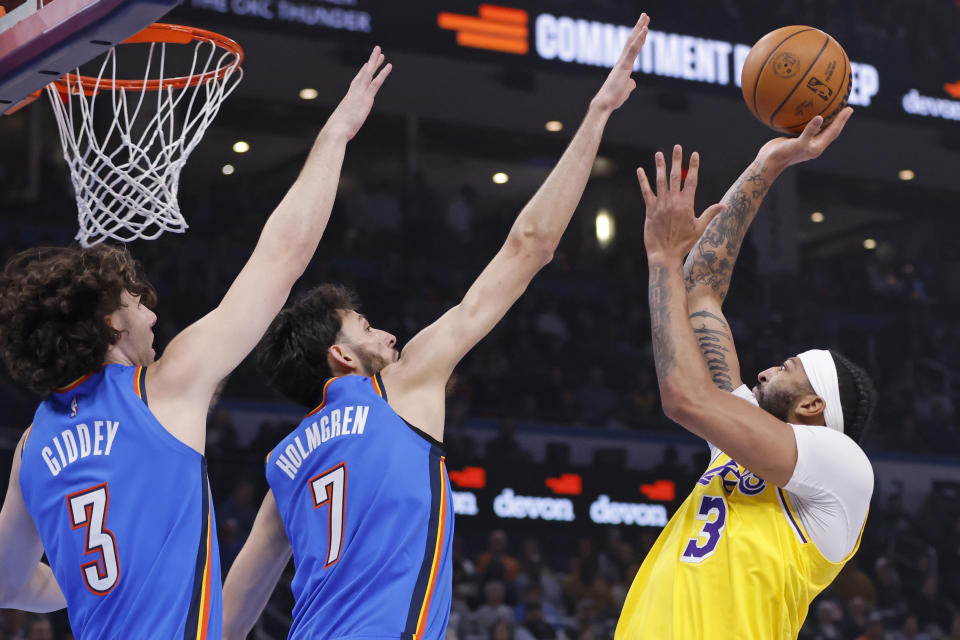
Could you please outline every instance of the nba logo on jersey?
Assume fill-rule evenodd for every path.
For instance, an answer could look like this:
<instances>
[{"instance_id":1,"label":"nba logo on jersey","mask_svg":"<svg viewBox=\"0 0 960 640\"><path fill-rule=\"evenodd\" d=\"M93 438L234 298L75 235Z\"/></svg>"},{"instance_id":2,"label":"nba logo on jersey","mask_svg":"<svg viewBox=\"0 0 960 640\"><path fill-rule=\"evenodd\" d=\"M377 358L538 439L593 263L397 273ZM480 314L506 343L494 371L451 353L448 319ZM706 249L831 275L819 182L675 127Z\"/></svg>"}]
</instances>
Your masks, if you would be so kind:
<instances>
[{"instance_id":1,"label":"nba logo on jersey","mask_svg":"<svg viewBox=\"0 0 960 640\"><path fill-rule=\"evenodd\" d=\"M71 410L70 415L71 418L76 417L78 413L78 401L77 396L74 396L71 402L70 409Z\"/></svg>"}]
</instances>

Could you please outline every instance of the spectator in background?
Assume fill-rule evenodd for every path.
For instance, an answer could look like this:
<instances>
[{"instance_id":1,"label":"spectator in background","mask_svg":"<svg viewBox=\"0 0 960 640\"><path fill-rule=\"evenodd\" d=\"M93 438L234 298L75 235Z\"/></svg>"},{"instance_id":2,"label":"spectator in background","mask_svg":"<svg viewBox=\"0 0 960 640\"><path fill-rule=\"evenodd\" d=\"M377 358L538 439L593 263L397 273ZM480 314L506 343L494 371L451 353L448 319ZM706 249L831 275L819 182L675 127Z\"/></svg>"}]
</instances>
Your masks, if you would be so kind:
<instances>
[{"instance_id":1,"label":"spectator in background","mask_svg":"<svg viewBox=\"0 0 960 640\"><path fill-rule=\"evenodd\" d=\"M869 616L870 610L862 597L856 596L847 602L847 615L844 621L844 637L853 638L858 638L866 633L869 622Z\"/></svg>"},{"instance_id":2,"label":"spectator in background","mask_svg":"<svg viewBox=\"0 0 960 640\"><path fill-rule=\"evenodd\" d=\"M27 630L26 640L54 640L53 628L49 619L45 616L38 616L29 622Z\"/></svg>"},{"instance_id":3,"label":"spectator in background","mask_svg":"<svg viewBox=\"0 0 960 640\"><path fill-rule=\"evenodd\" d=\"M840 606L834 600L823 599L816 605L816 611L817 623L811 636L812 640L845 640L843 624L843 612Z\"/></svg>"},{"instance_id":4,"label":"spectator in background","mask_svg":"<svg viewBox=\"0 0 960 640\"><path fill-rule=\"evenodd\" d=\"M609 584L599 575L596 559L592 558L584 560L577 556L573 556L569 563L570 571L563 581L562 586L565 598L568 603L578 605L582 601L588 600L595 611L603 611L612 606L613 600Z\"/></svg>"},{"instance_id":5,"label":"spectator in background","mask_svg":"<svg viewBox=\"0 0 960 640\"><path fill-rule=\"evenodd\" d=\"M476 567L477 572L482 582L495 579L512 583L520 573L520 564L517 559L507 554L508 540L506 532L500 528L491 532L488 541L488 550L477 558Z\"/></svg>"},{"instance_id":6,"label":"spectator in background","mask_svg":"<svg viewBox=\"0 0 960 640\"><path fill-rule=\"evenodd\" d=\"M887 635L888 640L934 640L930 634L920 631L918 621L916 615L910 614L904 620L899 630L897 630Z\"/></svg>"},{"instance_id":7,"label":"spectator in background","mask_svg":"<svg viewBox=\"0 0 960 640\"><path fill-rule=\"evenodd\" d=\"M876 560L874 569L877 580L877 607L884 612L897 613L904 611L906 607L899 575L887 557L881 556Z\"/></svg>"},{"instance_id":8,"label":"spectator in background","mask_svg":"<svg viewBox=\"0 0 960 640\"><path fill-rule=\"evenodd\" d=\"M832 584L831 589L835 597L844 602L848 602L855 598L859 597L871 608L876 605L876 588L868 575L859 568L857 556L853 556L846 564Z\"/></svg>"},{"instance_id":9,"label":"spectator in background","mask_svg":"<svg viewBox=\"0 0 960 640\"><path fill-rule=\"evenodd\" d=\"M545 614L550 623L555 623L551 616L551 611L560 611L563 607L563 594L560 582L549 566L545 564L541 556L539 542L536 538L528 537L524 541L521 563L522 571L514 582L518 593L526 593L529 588L539 587L544 604Z\"/></svg>"},{"instance_id":10,"label":"spectator in background","mask_svg":"<svg viewBox=\"0 0 960 640\"><path fill-rule=\"evenodd\" d=\"M483 589L485 598L483 604L474 612L470 615L466 622L466 636L473 635L482 635L493 632L495 625L499 622L506 622L510 624L509 631L512 638L513 630L512 626L513 612L505 603L505 588L504 583L498 580L492 580L485 583Z\"/></svg>"},{"instance_id":11,"label":"spectator in background","mask_svg":"<svg viewBox=\"0 0 960 640\"><path fill-rule=\"evenodd\" d=\"M867 627L863 635L859 636L856 640L884 640L885 630L883 620L883 616L878 612L872 612L868 617Z\"/></svg>"},{"instance_id":12,"label":"spectator in background","mask_svg":"<svg viewBox=\"0 0 960 640\"><path fill-rule=\"evenodd\" d=\"M927 576L919 593L914 595L910 602L911 611L915 613L921 628L934 631L935 635L940 636L950 627L953 613L949 605L939 592L937 579L932 576Z\"/></svg>"},{"instance_id":13,"label":"spectator in background","mask_svg":"<svg viewBox=\"0 0 960 640\"><path fill-rule=\"evenodd\" d=\"M543 593L539 585L533 583L524 590L523 600L514 608L514 617L515 621L526 626L533 635L538 638L551 638L556 637L546 631L545 627L552 629L559 628L562 623L562 616L552 605L544 601ZM532 618L530 614L535 608L535 613ZM532 625L528 622L532 620Z\"/></svg>"}]
</instances>

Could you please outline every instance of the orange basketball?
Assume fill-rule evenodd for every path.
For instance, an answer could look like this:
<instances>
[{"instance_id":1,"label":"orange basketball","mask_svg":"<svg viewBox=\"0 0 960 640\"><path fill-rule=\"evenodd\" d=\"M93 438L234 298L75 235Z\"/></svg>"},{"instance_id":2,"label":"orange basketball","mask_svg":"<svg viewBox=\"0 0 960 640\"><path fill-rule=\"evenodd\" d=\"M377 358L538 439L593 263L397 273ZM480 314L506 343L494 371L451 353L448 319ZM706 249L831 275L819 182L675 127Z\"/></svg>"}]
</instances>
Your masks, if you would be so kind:
<instances>
[{"instance_id":1,"label":"orange basketball","mask_svg":"<svg viewBox=\"0 0 960 640\"><path fill-rule=\"evenodd\" d=\"M829 35L815 28L804 26L787 26L768 33L753 46L744 62L741 79L744 100L755 117L766 125L782 133L799 134L810 120L818 115L822 115L827 125L847 103L851 85L851 68L848 56L838 42Z\"/></svg>"}]
</instances>

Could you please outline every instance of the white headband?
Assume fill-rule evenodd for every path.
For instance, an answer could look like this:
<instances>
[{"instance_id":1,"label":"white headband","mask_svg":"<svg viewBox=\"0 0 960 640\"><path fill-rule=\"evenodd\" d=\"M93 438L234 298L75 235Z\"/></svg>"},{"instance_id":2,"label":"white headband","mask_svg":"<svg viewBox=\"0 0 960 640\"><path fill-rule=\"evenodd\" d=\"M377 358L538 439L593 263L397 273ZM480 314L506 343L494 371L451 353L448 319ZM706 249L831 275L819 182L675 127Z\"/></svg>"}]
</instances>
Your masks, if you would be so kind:
<instances>
[{"instance_id":1,"label":"white headband","mask_svg":"<svg viewBox=\"0 0 960 640\"><path fill-rule=\"evenodd\" d=\"M826 426L842 433L844 432L844 423L839 391L838 375L833 357L828 350L809 350L796 356L801 362L814 392L825 401L824 415Z\"/></svg>"}]
</instances>

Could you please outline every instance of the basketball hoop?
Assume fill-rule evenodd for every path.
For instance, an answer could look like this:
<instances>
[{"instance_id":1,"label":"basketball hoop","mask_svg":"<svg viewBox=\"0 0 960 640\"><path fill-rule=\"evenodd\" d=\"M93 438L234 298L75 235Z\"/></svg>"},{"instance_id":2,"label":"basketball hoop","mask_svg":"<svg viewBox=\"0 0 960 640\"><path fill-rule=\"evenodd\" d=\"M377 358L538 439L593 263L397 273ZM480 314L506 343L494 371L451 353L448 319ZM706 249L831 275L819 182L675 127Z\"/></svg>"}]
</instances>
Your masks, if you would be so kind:
<instances>
[{"instance_id":1,"label":"basketball hoop","mask_svg":"<svg viewBox=\"0 0 960 640\"><path fill-rule=\"evenodd\" d=\"M110 238L126 243L137 238L154 239L165 231L182 232L188 227L177 202L180 172L228 95L232 93L242 78L243 51L235 41L204 29L157 23L123 41L121 45L147 45L146 70L141 80L117 79L118 47L109 49L96 76L83 76L77 69L46 87L58 124L62 146L77 199L79 228L76 238L84 248ZM191 60L184 75L170 77L167 67L171 58ZM177 55L166 47L178 48Z\"/></svg>"}]
</instances>

